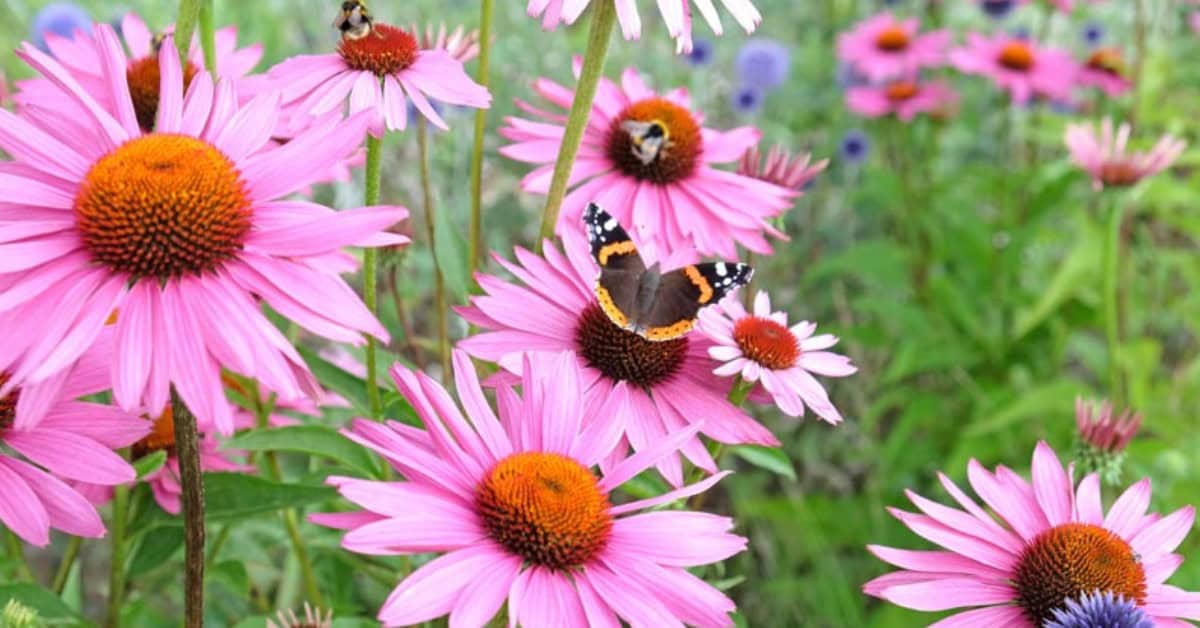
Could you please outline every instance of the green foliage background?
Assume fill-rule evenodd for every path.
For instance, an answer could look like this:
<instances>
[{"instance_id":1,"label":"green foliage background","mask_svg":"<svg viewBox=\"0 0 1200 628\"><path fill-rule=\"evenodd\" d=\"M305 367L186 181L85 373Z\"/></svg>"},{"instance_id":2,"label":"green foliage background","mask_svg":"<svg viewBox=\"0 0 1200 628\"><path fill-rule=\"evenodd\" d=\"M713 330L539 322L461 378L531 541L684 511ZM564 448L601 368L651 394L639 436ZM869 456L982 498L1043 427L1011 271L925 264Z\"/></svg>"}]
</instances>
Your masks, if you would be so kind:
<instances>
[{"instance_id":1,"label":"green foliage background","mask_svg":"<svg viewBox=\"0 0 1200 628\"><path fill-rule=\"evenodd\" d=\"M732 60L746 39L727 16L712 66L694 68L675 55L650 2L643 2L643 41L614 43L607 75L635 63L659 87L688 85L711 126L759 125L769 142L831 158L833 163L785 220L791 241L778 243L776 256L759 260L758 282L796 317L814 320L836 334L862 370L854 377L831 383L831 395L848 419L837 429L813 420L794 423L769 410L759 413L785 444L784 475L726 456L739 473L722 483L705 507L734 515L751 549L711 576L732 586L744 626L897 627L927 624L935 618L883 605L860 594L861 583L886 570L863 549L868 542L915 548L927 546L886 513L885 506L905 506L906 487L945 500L935 476L942 469L962 485L969 458L1026 471L1034 444L1045 438L1067 458L1073 445L1073 399L1110 396L1105 373L1114 358L1128 376L1129 403L1147 416L1144 431L1130 449L1125 478L1154 477L1155 509L1170 511L1200 498L1200 440L1195 413L1200 396L1200 313L1197 191L1200 151L1191 148L1172 171L1125 194L1096 195L1085 176L1069 164L1061 139L1065 122L1088 117L1040 107L1012 110L984 78L952 77L963 96L959 114L943 122L862 121L844 110L833 51L836 34L879 6L858 0L756 0L765 20L756 36L784 41L793 49L790 78L753 118L736 115L728 103L737 83ZM1136 142L1146 147L1163 131L1200 141L1200 38L1186 28L1184 2L1128 0L1085 8L1069 19L1029 6L998 27L967 2L945 2L940 17L954 31L1026 28L1084 55L1082 27L1091 20L1105 25L1107 41L1133 57L1140 43L1133 15L1138 3L1147 11L1142 82L1134 96L1084 106L1137 121ZM248 482L214 520L210 537L236 522L212 571L210 625L260 625L264 610L298 604L304 593L274 508L295 503L318 511L329 495L310 486L331 472L365 474L370 463L317 434L311 444L283 454L288 487ZM538 75L569 83L571 56L583 50L583 27L547 34L524 14L524 0L498 1L490 130L494 131ZM264 42L266 67L290 55L331 50L334 2L323 0L217 0L218 24L237 24L241 42ZM135 561L128 626L159 625L179 610L179 530L147 509ZM364 559L337 550L338 535L304 524L325 593L342 618L370 617L393 583L400 561ZM491 132L485 174L487 245L503 254L533 241L541 199L518 191L526 167L496 155L501 138ZM1111 201L1127 204L1125 345L1114 357L1105 347L1100 294L1103 214ZM450 112L451 131L434 135L435 195L447 225L466 233L471 114ZM433 337L432 264L427 248L418 242L407 257L397 284L421 339ZM387 21L476 25L478 4L464 0L374 1L373 12ZM388 138L383 201L421 207L414 138L408 133ZM95 604L104 587L102 543L68 589L64 618ZM8 0L0 13L0 48L14 49L41 2ZM838 154L840 141L850 128L867 131L873 145L867 162L853 165ZM174 3L147 0L123 3L159 27L173 21ZM361 197L361 184L319 191L325 202L349 208ZM1192 558L1171 581L1185 588L1200 589L1200 560ZM106 0L81 1L103 20L123 13ZM318 363L323 382L336 390L348 375ZM452 300L462 303L466 277L452 268ZM27 74L14 56L0 59L10 78ZM925 14L925 1L897 2L897 11ZM454 258L463 258L462 237L448 239ZM1200 551L1200 535L1193 534L1181 551ZM399 329L394 310L384 308L390 329Z\"/></svg>"}]
</instances>

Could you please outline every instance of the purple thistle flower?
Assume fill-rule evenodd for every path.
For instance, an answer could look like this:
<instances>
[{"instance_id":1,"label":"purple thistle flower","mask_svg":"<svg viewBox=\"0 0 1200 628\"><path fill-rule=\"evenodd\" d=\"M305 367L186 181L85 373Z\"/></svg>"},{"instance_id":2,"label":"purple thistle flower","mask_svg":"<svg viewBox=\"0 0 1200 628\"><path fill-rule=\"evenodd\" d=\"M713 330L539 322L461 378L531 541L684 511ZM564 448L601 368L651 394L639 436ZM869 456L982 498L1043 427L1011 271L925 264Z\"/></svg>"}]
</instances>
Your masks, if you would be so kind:
<instances>
[{"instance_id":1,"label":"purple thistle flower","mask_svg":"<svg viewBox=\"0 0 1200 628\"><path fill-rule=\"evenodd\" d=\"M756 86L747 84L742 84L733 93L731 97L731 106L733 110L740 114L747 115L757 113L761 108L765 98L765 94L762 89Z\"/></svg>"},{"instance_id":2,"label":"purple thistle flower","mask_svg":"<svg viewBox=\"0 0 1200 628\"><path fill-rule=\"evenodd\" d=\"M786 46L774 40L754 39L747 42L738 53L735 64L736 71L742 85L755 87L763 91L769 91L778 87L787 80L790 70L790 51Z\"/></svg>"},{"instance_id":3,"label":"purple thistle flower","mask_svg":"<svg viewBox=\"0 0 1200 628\"><path fill-rule=\"evenodd\" d=\"M53 34L65 37L72 37L76 31L81 30L90 34L92 27L92 20L86 11L74 3L66 2L58 2L47 5L34 16L30 37L34 44L43 51L48 51L45 38L47 34Z\"/></svg>"},{"instance_id":4,"label":"purple thistle flower","mask_svg":"<svg viewBox=\"0 0 1200 628\"><path fill-rule=\"evenodd\" d=\"M1078 600L1067 600L1065 609L1054 610L1054 618L1045 624L1045 628L1151 628L1155 625L1151 618L1133 602L1113 593L1096 591L1092 593L1085 594Z\"/></svg>"}]
</instances>

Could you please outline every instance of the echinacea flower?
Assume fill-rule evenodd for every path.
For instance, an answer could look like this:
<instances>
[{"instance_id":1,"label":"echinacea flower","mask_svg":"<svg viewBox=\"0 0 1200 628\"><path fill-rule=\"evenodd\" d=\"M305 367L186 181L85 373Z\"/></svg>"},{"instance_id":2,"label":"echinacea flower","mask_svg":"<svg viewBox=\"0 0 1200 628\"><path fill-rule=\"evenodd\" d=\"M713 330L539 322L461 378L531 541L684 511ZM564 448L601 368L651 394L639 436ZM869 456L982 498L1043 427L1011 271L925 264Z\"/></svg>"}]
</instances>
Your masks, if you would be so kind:
<instances>
[{"instance_id":1,"label":"echinacea flower","mask_svg":"<svg viewBox=\"0 0 1200 628\"><path fill-rule=\"evenodd\" d=\"M149 423L112 406L77 399L103 391L108 381L105 363L110 356L93 351L83 360L57 377L54 385L25 388L10 388L0 399L0 523L28 543L44 547L50 542L49 531L54 528L73 535L94 538L104 537L105 527L94 506L67 481L85 481L97 484L116 485L131 481L136 477L133 468L112 450L127 446L143 437L149 430ZM31 405L40 407L42 416L31 426L27 413ZM0 383L6 383L7 376L0 373Z\"/></svg>"},{"instance_id":2,"label":"echinacea flower","mask_svg":"<svg viewBox=\"0 0 1200 628\"><path fill-rule=\"evenodd\" d=\"M792 417L803 416L806 406L827 422L838 425L843 418L830 400L823 386L813 377L813 373L829 377L846 377L858 371L847 357L827 351L839 340L830 334L814 335L817 325L806 320L789 327L787 312L772 311L769 295L761 290L754 299L752 315L736 298L727 298L715 307L700 312L699 329L716 343L707 352L718 364L713 372L721 377L740 376L743 381L761 386L783 412Z\"/></svg>"},{"instance_id":3,"label":"echinacea flower","mask_svg":"<svg viewBox=\"0 0 1200 628\"><path fill-rule=\"evenodd\" d=\"M1096 472L1107 485L1119 485L1125 457L1125 449L1136 434L1142 422L1142 416L1127 409L1118 416L1109 402L1101 404L1087 403L1077 397L1076 404L1076 420L1078 441L1074 456L1076 463L1086 472Z\"/></svg>"},{"instance_id":4,"label":"echinacea flower","mask_svg":"<svg viewBox=\"0 0 1200 628\"><path fill-rule=\"evenodd\" d=\"M693 48L691 10L690 4L694 3L714 34L721 36L723 29L719 16L711 0L655 0L670 37L675 40L677 53L689 53ZM528 0L527 10L530 17L541 18L543 29L552 30L562 23L573 24L590 4L592 0ZM625 40L639 40L641 33L641 18L637 8L638 0L613 0L619 23ZM736 22L749 34L755 30L763 18L750 0L722 0L722 4L733 16Z\"/></svg>"},{"instance_id":5,"label":"echinacea flower","mask_svg":"<svg viewBox=\"0 0 1200 628\"><path fill-rule=\"evenodd\" d=\"M941 81L896 80L885 84L853 87L846 91L846 103L851 110L865 117L872 118L893 115L902 121L909 122L921 113L935 114L951 109L957 101L958 95L949 85Z\"/></svg>"},{"instance_id":6,"label":"echinacea flower","mask_svg":"<svg viewBox=\"0 0 1200 628\"><path fill-rule=\"evenodd\" d=\"M151 433L131 447L131 457L135 461L159 451L167 451L167 459L163 467L140 479L150 486L154 499L163 510L177 516L181 511L182 488L178 455L176 451L175 430L172 407L168 405L154 421ZM200 435L199 446L200 467L202 471L251 472L255 470L254 466L240 463L230 458L234 452L223 449L213 433L207 432Z\"/></svg>"},{"instance_id":7,"label":"echinacea flower","mask_svg":"<svg viewBox=\"0 0 1200 628\"><path fill-rule=\"evenodd\" d=\"M355 150L368 123L366 114L317 126L282 146L268 146L278 113L279 95L265 92L239 107L230 82L197 73L185 95L179 58L167 41L161 49L161 97L153 133L141 130L130 94L120 43L109 25L96 26L97 41L106 70L105 100L116 105L110 113L57 61L27 44L17 53L62 90L57 94L88 113L76 119L47 121L0 111L0 147L17 160L0 166L0 322L12 335L0 355L0 369L11 373L13 385L41 382L67 368L94 343L116 310L111 378L114 400L126 411L165 407L172 386L204 426L228 435L234 426L221 383L222 366L256 380L285 400L316 393L317 385L297 351L262 311L260 300L312 332L340 342L363 343L363 332L386 339L387 332L339 275L358 266L342 247L387 245L407 241L383 230L408 216L401 207L368 207L337 212L311 203L284 199ZM73 135L70 142L58 138L66 129Z\"/></svg>"},{"instance_id":8,"label":"echinacea flower","mask_svg":"<svg viewBox=\"0 0 1200 628\"><path fill-rule=\"evenodd\" d=\"M916 534L945 549L935 551L917 551L870 545L868 549L880 559L902 569L867 582L864 592L904 607L922 611L941 611L971 607L933 625L940 628L955 626L1003 626L1011 628L1042 628L1086 594L1109 594L1132 602L1160 626L1187 626L1179 619L1200 619L1200 595L1164 583L1184 559L1174 552L1192 527L1195 511L1190 505L1165 516L1146 513L1152 492L1147 478L1129 488L1104 512L1098 475L1088 474L1074 487L1071 473L1044 441L1034 450L1031 483L1002 465L992 474L974 459L968 466L968 480L985 505L981 506L944 475L939 475L942 484L963 510L944 506L909 491L907 495L923 515L892 508L890 512Z\"/></svg>"},{"instance_id":9,"label":"echinacea flower","mask_svg":"<svg viewBox=\"0 0 1200 628\"><path fill-rule=\"evenodd\" d=\"M446 123L434 109L430 100L476 108L490 108L492 97L486 88L476 83L466 74L459 56L470 50L470 46L454 52L439 47L423 48L417 33L376 21L367 35L358 38L342 37L334 54L301 55L288 59L268 71L274 87L281 91L283 106L301 115L316 116L348 108L351 115L366 111L370 117L369 131L374 137L381 137L386 131L406 129L408 116L407 104L410 99L418 112L437 128L448 129Z\"/></svg>"},{"instance_id":10,"label":"echinacea flower","mask_svg":"<svg viewBox=\"0 0 1200 628\"><path fill-rule=\"evenodd\" d=\"M1110 97L1116 97L1130 90L1132 85L1125 75L1125 66L1120 48L1101 48L1092 52L1080 68L1077 80L1079 85L1097 87Z\"/></svg>"},{"instance_id":11,"label":"echinacea flower","mask_svg":"<svg viewBox=\"0 0 1200 628\"><path fill-rule=\"evenodd\" d=\"M52 36L71 37L77 32L91 32L93 22L88 13L76 3L68 2L53 2L43 7L33 18L31 30L31 39L36 46L43 50L47 50L47 37Z\"/></svg>"},{"instance_id":12,"label":"echinacea flower","mask_svg":"<svg viewBox=\"0 0 1200 628\"><path fill-rule=\"evenodd\" d=\"M754 87L765 92L778 88L788 79L791 63L791 54L787 46L775 40L763 39L752 39L741 47L735 60L735 72L741 85Z\"/></svg>"},{"instance_id":13,"label":"echinacea flower","mask_svg":"<svg viewBox=\"0 0 1200 628\"><path fill-rule=\"evenodd\" d=\"M326 612L311 606L308 602L304 602L304 618L299 617L291 609L277 611L277 622L269 618L266 621L267 628L333 628L333 610Z\"/></svg>"},{"instance_id":14,"label":"echinacea flower","mask_svg":"<svg viewBox=\"0 0 1200 628\"><path fill-rule=\"evenodd\" d=\"M1100 190L1106 187L1128 187L1169 167L1184 151L1186 144L1183 140L1168 134L1163 135L1149 152L1129 152L1128 145L1132 130L1128 123L1122 123L1115 133L1112 120L1106 118L1099 127L1099 132L1089 123L1067 124L1064 140L1071 154L1072 160L1092 177L1094 189Z\"/></svg>"},{"instance_id":15,"label":"echinacea flower","mask_svg":"<svg viewBox=\"0 0 1200 628\"><path fill-rule=\"evenodd\" d=\"M642 243L653 242L664 251L693 246L702 254L737 260L737 244L764 255L772 251L763 234L783 236L769 221L792 206L793 194L788 190L712 166L735 161L761 138L759 130L748 126L724 132L702 127L704 117L691 109L689 94L682 87L660 95L650 89L635 68L625 70L619 84L606 78L601 80L569 184L576 186L564 199L557 228L560 235L568 231L582 232L582 211L593 201L607 208ZM499 133L513 142L499 150L509 158L538 166L521 181L524 191L547 194L564 130L565 116L517 101L519 107L541 120L533 121L510 116ZM546 79L537 80L533 89L556 107L569 110L574 94L570 89ZM636 144L642 132L661 131L667 138L656 151L644 152Z\"/></svg>"},{"instance_id":16,"label":"echinacea flower","mask_svg":"<svg viewBox=\"0 0 1200 628\"><path fill-rule=\"evenodd\" d=\"M1053 619L1044 625L1047 628L1154 628L1155 622L1140 608L1133 602L1121 596L1108 592L1102 593L1084 593L1079 599L1067 599L1065 608L1055 610Z\"/></svg>"},{"instance_id":17,"label":"echinacea flower","mask_svg":"<svg viewBox=\"0 0 1200 628\"><path fill-rule=\"evenodd\" d=\"M919 34L919 20L912 18L900 20L888 11L859 22L851 31L838 35L838 59L852 65L856 71L874 81L880 81L899 76L909 75L925 67L936 67L945 63L946 49L950 43L950 33L946 31L935 31Z\"/></svg>"},{"instance_id":18,"label":"echinacea flower","mask_svg":"<svg viewBox=\"0 0 1200 628\"><path fill-rule=\"evenodd\" d=\"M989 77L1002 89L1009 92L1014 103L1022 105L1028 103L1036 95L1052 100L1068 100L1075 83L1078 65L1066 51L1042 47L1031 41L1003 33L989 37L976 33L968 33L966 47L951 51L950 60L961 72Z\"/></svg>"},{"instance_id":19,"label":"echinacea flower","mask_svg":"<svg viewBox=\"0 0 1200 628\"><path fill-rule=\"evenodd\" d=\"M828 158L813 163L811 153L798 154L794 156L780 146L774 145L764 159L757 145L745 151L739 163L738 174L773 183L779 186L790 189L801 194L819 174L825 170L829 163Z\"/></svg>"},{"instance_id":20,"label":"echinacea flower","mask_svg":"<svg viewBox=\"0 0 1200 628\"><path fill-rule=\"evenodd\" d=\"M423 32L417 24L411 24L410 30L417 38L420 49L425 50L444 50L453 58L462 63L466 63L480 55L480 34L478 30L467 31L461 26L456 27L453 31L448 31L443 23L436 28L431 24L427 25Z\"/></svg>"},{"instance_id":21,"label":"echinacea flower","mask_svg":"<svg viewBox=\"0 0 1200 628\"><path fill-rule=\"evenodd\" d=\"M488 404L469 358L457 350L453 356L455 385L464 413L436 380L396 365L391 375L424 424L424 431L391 420L384 424L358 419L344 435L384 456L408 481L386 483L334 476L327 481L363 510L310 516L314 523L347 530L341 545L349 551L374 555L444 553L406 577L382 605L377 618L386 626L413 625L449 614L449 625L469 628L486 626L505 601L511 626L585 628L592 626L669 626L732 627L733 601L686 569L723 560L744 550L747 540L730 532L733 522L726 517L683 510L642 511L704 492L727 473L651 498L614 504L610 493L694 436L696 426L671 431L634 456L618 458L606 473L592 470L608 455L620 434L606 419L627 402L615 397L593 404L582 394L587 378L569 353L525 358L520 396L506 385L498 390L496 413Z\"/></svg>"},{"instance_id":22,"label":"echinacea flower","mask_svg":"<svg viewBox=\"0 0 1200 628\"><path fill-rule=\"evenodd\" d=\"M497 261L525 285L513 285L489 274L476 277L484 294L472 298L470 307L457 310L464 318L484 331L461 341L458 346L476 358L496 362L514 374L523 368L522 356L527 352L571 352L585 374L581 391L589 407L610 398L623 402L617 408L629 408L625 416L610 416L603 419L621 425L629 445L639 453L684 426L703 421L702 433L719 442L775 445L778 441L762 426L726 399L731 383L712 374L713 363L706 353L711 341L694 332L673 340L655 342L615 325L601 309L593 288L599 270L582 235L564 236L565 257L551 242L544 247L544 258L517 247L515 264L497 256ZM694 465L715 473L715 464L701 441L694 437L683 444L682 452ZM672 485L682 484L681 459L673 453L659 460L658 469ZM676 268L675 260L658 258L653 250L644 249L640 252L648 265L660 260L666 269Z\"/></svg>"}]
</instances>

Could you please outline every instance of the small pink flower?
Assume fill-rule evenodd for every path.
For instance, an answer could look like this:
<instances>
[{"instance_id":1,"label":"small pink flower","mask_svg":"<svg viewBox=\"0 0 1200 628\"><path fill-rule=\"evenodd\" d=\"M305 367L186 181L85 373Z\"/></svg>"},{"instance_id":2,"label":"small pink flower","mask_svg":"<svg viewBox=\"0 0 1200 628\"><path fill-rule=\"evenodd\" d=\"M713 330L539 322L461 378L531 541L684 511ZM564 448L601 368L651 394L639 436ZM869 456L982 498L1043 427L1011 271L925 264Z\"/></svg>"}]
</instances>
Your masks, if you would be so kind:
<instances>
[{"instance_id":1,"label":"small pink flower","mask_svg":"<svg viewBox=\"0 0 1200 628\"><path fill-rule=\"evenodd\" d=\"M1200 34L1200 11L1195 11L1190 14L1189 19L1189 23L1192 29L1196 34Z\"/></svg>"},{"instance_id":2,"label":"small pink flower","mask_svg":"<svg viewBox=\"0 0 1200 628\"><path fill-rule=\"evenodd\" d=\"M1079 85L1097 87L1110 97L1116 97L1130 90L1132 85L1125 75L1125 67L1121 50L1114 48L1102 48L1093 52L1081 67L1077 79Z\"/></svg>"},{"instance_id":3,"label":"small pink flower","mask_svg":"<svg viewBox=\"0 0 1200 628\"><path fill-rule=\"evenodd\" d=\"M967 46L950 52L950 61L962 72L990 77L999 88L1009 91L1015 104L1027 104L1035 95L1058 101L1068 100L1076 81L1079 66L1068 53L1055 49L1043 48L1032 42L1003 33L988 37L975 32L967 35Z\"/></svg>"},{"instance_id":4,"label":"small pink flower","mask_svg":"<svg viewBox=\"0 0 1200 628\"><path fill-rule=\"evenodd\" d=\"M283 107L301 116L319 116L348 107L351 115L364 111L370 112L370 134L380 138L386 130L403 130L407 125L407 100L411 100L416 109L436 127L447 130L447 125L431 104L430 98L444 103L487 109L491 103L491 96L487 89L475 83L465 72L462 62L449 51L439 48L423 49L414 34L398 27L376 22L367 36L341 39L336 54L302 55L284 61L268 71L274 87L282 92Z\"/></svg>"},{"instance_id":5,"label":"small pink flower","mask_svg":"<svg viewBox=\"0 0 1200 628\"><path fill-rule=\"evenodd\" d=\"M848 358L825 350L837 343L837 337L827 334L814 336L816 324L803 321L789 328L787 312L772 311L768 293L761 291L755 297L753 314L749 313L736 298L726 298L720 305L701 311L699 328L717 344L708 349L709 356L721 363L713 373L726 377L737 375L747 382L758 382L785 413L794 417L804 416L805 404L827 422L834 424L842 422L842 416L833 405L822 385L813 377L813 373L830 377L846 377L858 371Z\"/></svg>"},{"instance_id":6,"label":"small pink flower","mask_svg":"<svg viewBox=\"0 0 1200 628\"><path fill-rule=\"evenodd\" d=\"M828 166L829 160L825 159L813 163L811 153L793 155L779 145L774 145L764 159L758 146L754 145L744 153L738 167L738 174L774 184L791 190L799 194Z\"/></svg>"},{"instance_id":7,"label":"small pink flower","mask_svg":"<svg viewBox=\"0 0 1200 628\"><path fill-rule=\"evenodd\" d=\"M1102 404L1085 403L1080 397L1076 399L1076 417L1078 432L1081 441L1102 452L1115 453L1123 451L1136 434L1142 422L1142 415L1128 410L1124 411L1120 416L1115 416L1112 404L1106 401Z\"/></svg>"},{"instance_id":8,"label":"small pink flower","mask_svg":"<svg viewBox=\"0 0 1200 628\"><path fill-rule=\"evenodd\" d=\"M169 452L165 466L141 479L149 485L155 500L164 511L177 516L181 510L180 497L182 493L179 463L175 448L175 438L173 413L169 405L164 412L154 421L154 428L149 436L135 444L131 450L132 455L135 460L160 450ZM240 463L229 457L238 453L222 448L215 435L210 432L202 434L199 442L200 466L202 471L251 472L256 470L254 466Z\"/></svg>"},{"instance_id":9,"label":"small pink flower","mask_svg":"<svg viewBox=\"0 0 1200 628\"><path fill-rule=\"evenodd\" d=\"M878 81L914 73L924 67L936 67L944 64L946 52L952 38L948 31L936 31L919 34L919 20L915 18L900 20L887 11L860 22L850 31L838 36L838 58L872 81Z\"/></svg>"},{"instance_id":10,"label":"small pink flower","mask_svg":"<svg viewBox=\"0 0 1200 628\"><path fill-rule=\"evenodd\" d=\"M1129 123L1122 123L1115 133L1111 119L1106 118L1100 126L1099 133L1090 123L1067 124L1064 140L1071 153L1072 160L1092 176L1095 189L1100 190L1106 186L1127 187L1168 168L1183 152L1186 147L1186 142L1169 134L1163 135L1148 153L1127 151L1131 130Z\"/></svg>"},{"instance_id":11,"label":"small pink flower","mask_svg":"<svg viewBox=\"0 0 1200 628\"><path fill-rule=\"evenodd\" d=\"M846 103L851 110L865 117L872 118L893 115L905 122L911 121L918 113L938 114L951 110L958 101L958 94L945 82L938 81L920 82L913 80L898 80L886 84L852 87L846 91Z\"/></svg>"},{"instance_id":12,"label":"small pink flower","mask_svg":"<svg viewBox=\"0 0 1200 628\"><path fill-rule=\"evenodd\" d=\"M648 510L707 490L727 473L651 498L614 504L610 496L619 486L672 453L696 434L697 425L669 432L632 457L618 457L607 472L594 472L621 435L608 420L625 402L614 396L590 403L582 393L589 379L569 353L525 358L520 396L508 385L497 389L497 412L489 406L468 355L454 351L454 381L462 407L432 378L396 365L391 376L424 423L424 431L392 420L383 424L359 419L343 434L386 458L407 481L380 482L333 476L327 480L362 511L311 515L313 523L347 530L341 545L349 551L373 555L442 554L406 577L382 605L377 618L386 626L409 626L448 615L450 626L485 626L506 602L510 625L562 628L615 627L620 625L732 627L733 601L687 569L721 561L746 549L746 539L731 533L732 519L686 510Z\"/></svg>"},{"instance_id":13,"label":"small pink flower","mask_svg":"<svg viewBox=\"0 0 1200 628\"><path fill-rule=\"evenodd\" d=\"M1150 480L1142 480L1125 491L1104 514L1099 475L1089 474L1075 487L1071 468L1065 469L1052 449L1044 441L1034 450L1031 483L1002 465L993 474L973 459L968 466L968 481L984 503L980 505L944 475L938 474L943 486L962 509L944 506L909 491L907 496L923 514L894 509L889 511L919 536L945 549L921 552L874 545L867 548L880 559L902 569L867 582L864 592L914 610L936 612L971 607L933 625L938 626L1003 626L1013 628L1043 627L1069 601L1089 593L1112 594L1135 603L1160 626L1183 626L1200 616L1200 595L1164 583L1184 560L1174 552L1191 529L1196 511L1190 505L1165 516L1146 512L1151 498Z\"/></svg>"},{"instance_id":14,"label":"small pink flower","mask_svg":"<svg viewBox=\"0 0 1200 628\"><path fill-rule=\"evenodd\" d=\"M456 27L453 31L447 32L445 25L440 25L435 29L432 24L427 25L423 33L417 24L412 24L409 29L418 39L420 48L424 50L432 50L437 49L446 51L453 58L464 64L477 57L480 51L479 30L466 31L462 26Z\"/></svg>"},{"instance_id":15,"label":"small pink flower","mask_svg":"<svg viewBox=\"0 0 1200 628\"><path fill-rule=\"evenodd\" d=\"M669 36L676 41L676 50L680 53L690 53L693 47L692 32L692 13L691 4L696 4L702 16L716 36L724 32L719 16L711 0L655 0ZM574 24L592 2L588 0L528 0L527 10L530 17L541 18L543 29L552 30L562 23ZM636 0L615 0L617 16L625 40L635 40L640 38L642 24ZM754 31L763 18L750 0L722 0L722 4L733 16L736 22L749 34Z\"/></svg>"}]
</instances>

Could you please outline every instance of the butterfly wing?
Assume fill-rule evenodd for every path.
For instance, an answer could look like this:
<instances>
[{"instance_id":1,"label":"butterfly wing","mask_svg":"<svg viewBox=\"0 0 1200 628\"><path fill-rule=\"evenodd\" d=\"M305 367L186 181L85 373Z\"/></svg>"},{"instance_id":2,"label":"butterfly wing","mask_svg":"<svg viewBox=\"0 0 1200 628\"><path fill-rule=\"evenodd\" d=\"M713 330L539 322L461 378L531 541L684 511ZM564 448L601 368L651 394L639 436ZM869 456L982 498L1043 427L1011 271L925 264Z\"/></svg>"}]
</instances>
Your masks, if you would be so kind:
<instances>
[{"instance_id":1,"label":"butterfly wing","mask_svg":"<svg viewBox=\"0 0 1200 628\"><path fill-rule=\"evenodd\" d=\"M647 312L636 321L640 334L652 341L665 341L681 337L693 328L699 311L703 307L716 303L736 289L749 283L754 271L749 265L716 262L690 265L665 273L662 277L652 305Z\"/></svg>"},{"instance_id":2,"label":"butterfly wing","mask_svg":"<svg viewBox=\"0 0 1200 628\"><path fill-rule=\"evenodd\" d=\"M646 267L632 240L616 219L594 203L590 203L584 211L583 218L592 255L600 269L594 289L601 308L613 323L628 330L637 316L637 295L641 277L646 271Z\"/></svg>"}]
</instances>

